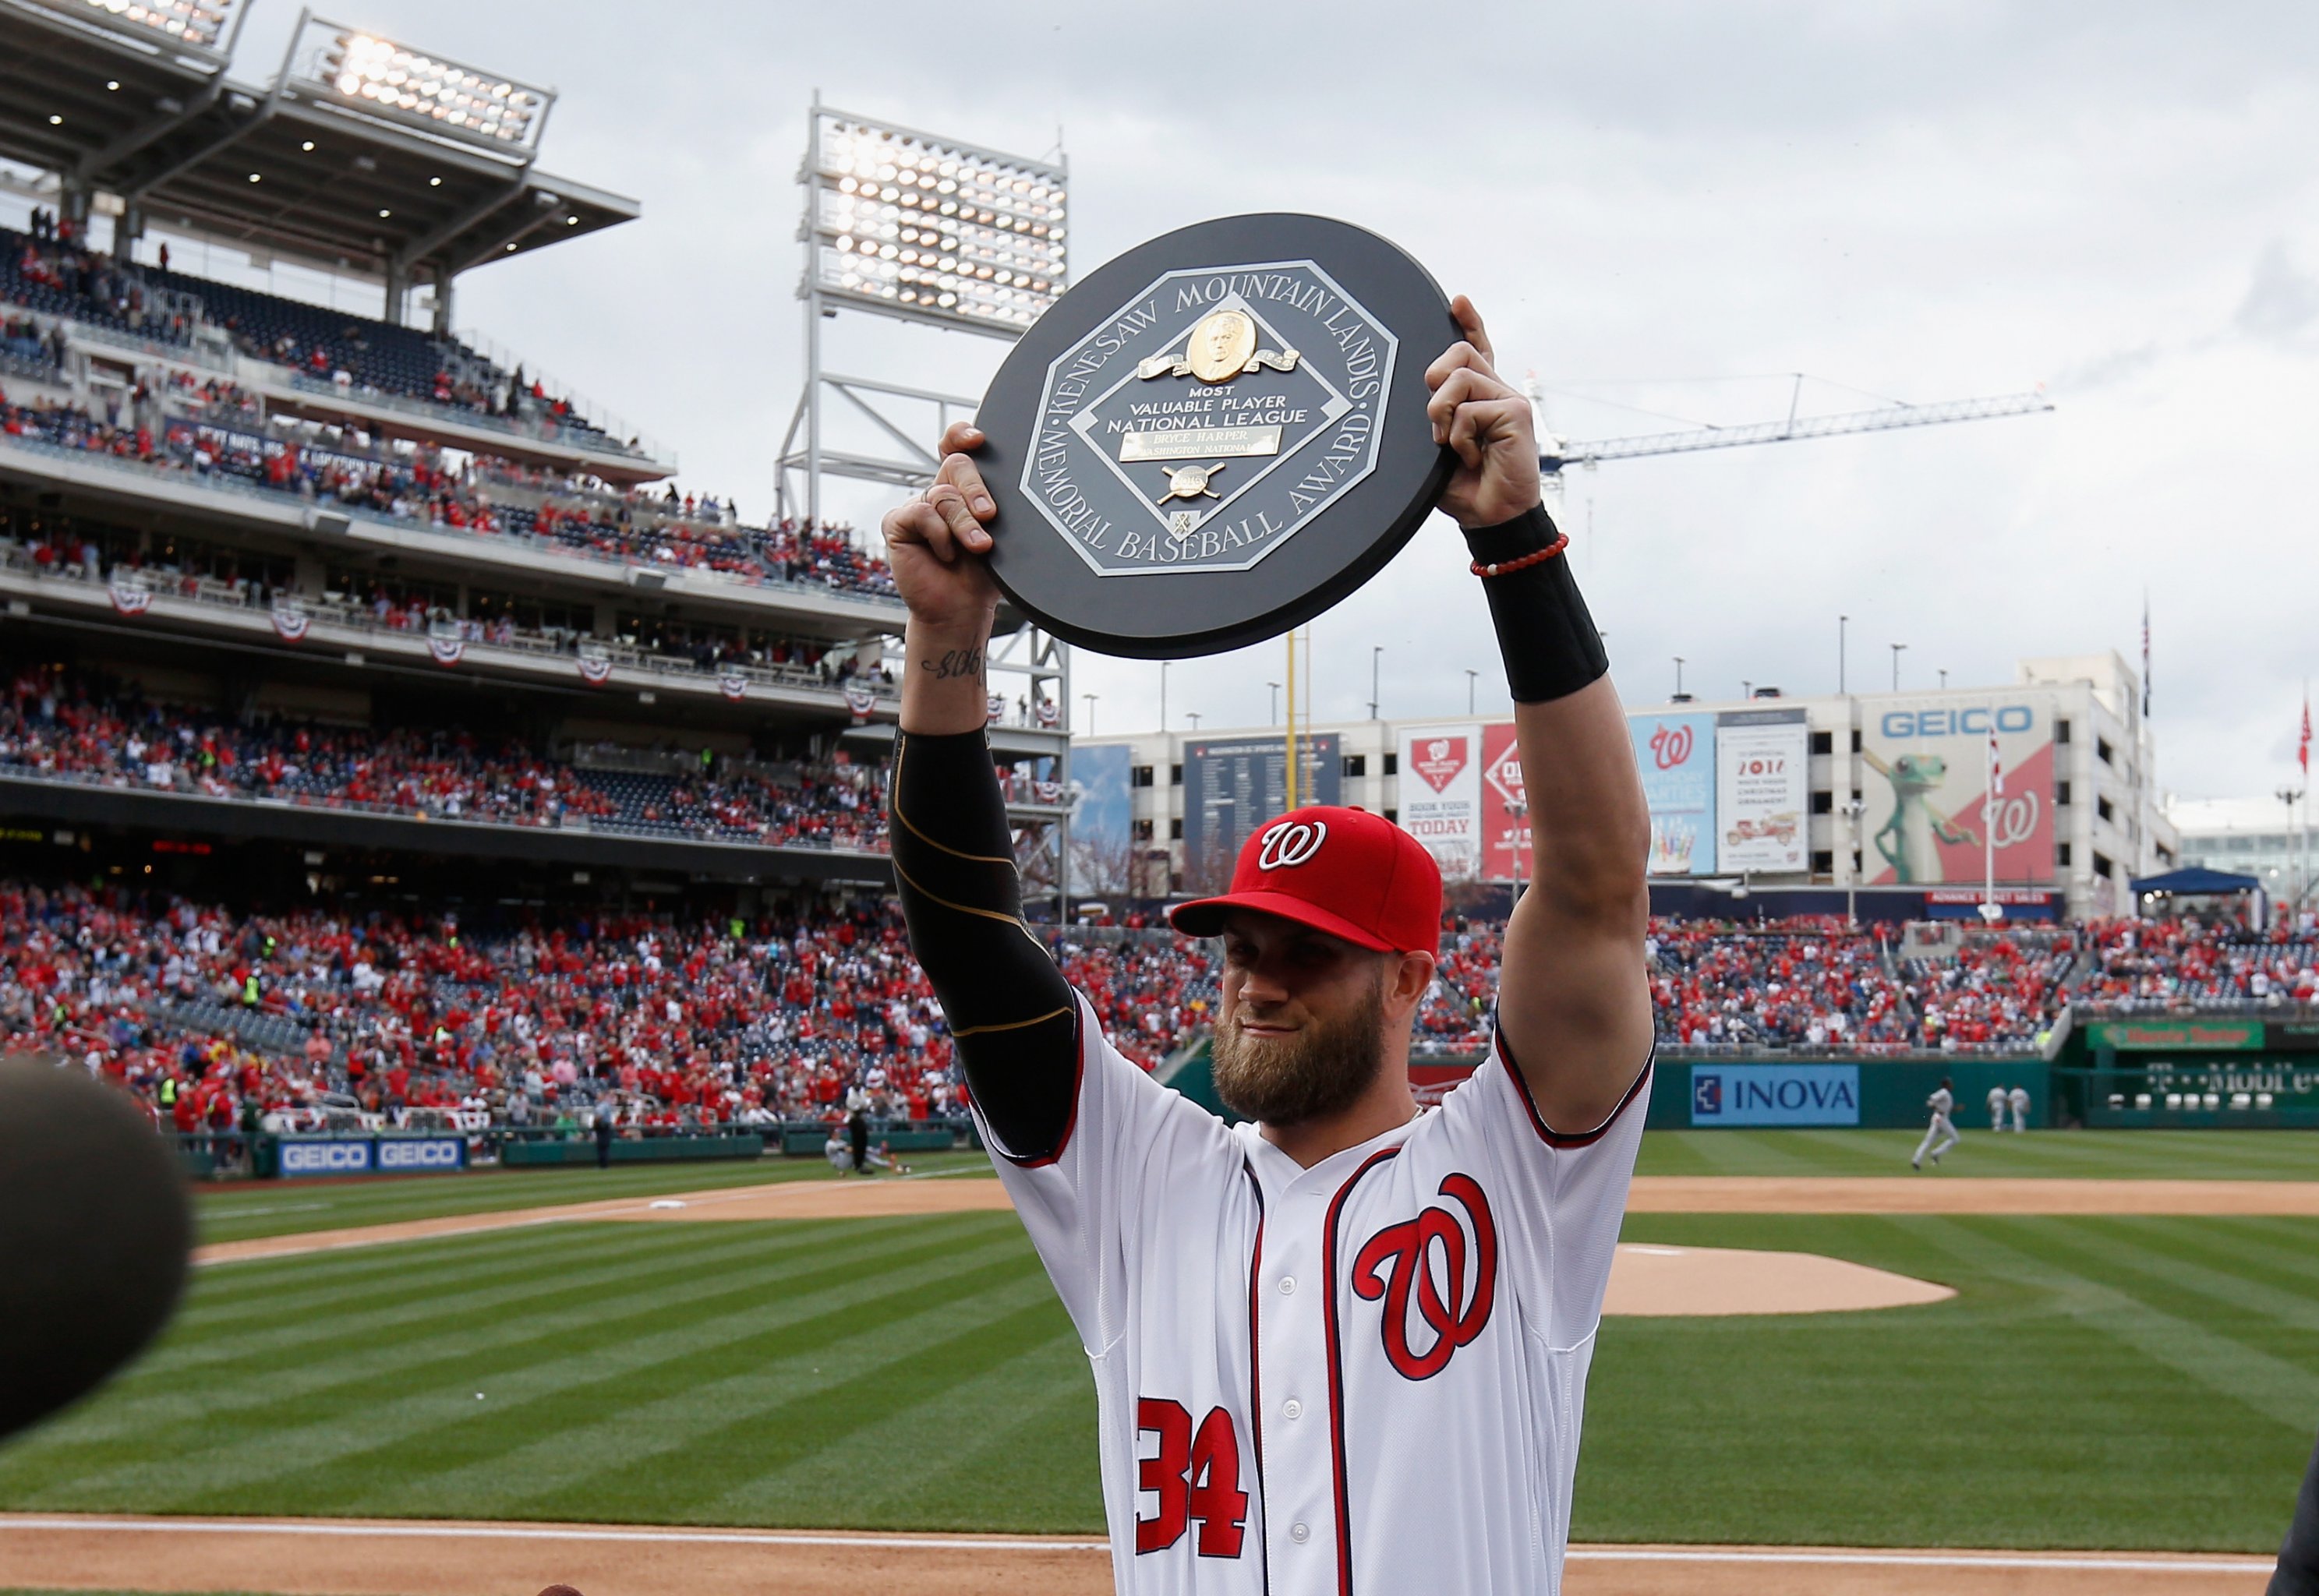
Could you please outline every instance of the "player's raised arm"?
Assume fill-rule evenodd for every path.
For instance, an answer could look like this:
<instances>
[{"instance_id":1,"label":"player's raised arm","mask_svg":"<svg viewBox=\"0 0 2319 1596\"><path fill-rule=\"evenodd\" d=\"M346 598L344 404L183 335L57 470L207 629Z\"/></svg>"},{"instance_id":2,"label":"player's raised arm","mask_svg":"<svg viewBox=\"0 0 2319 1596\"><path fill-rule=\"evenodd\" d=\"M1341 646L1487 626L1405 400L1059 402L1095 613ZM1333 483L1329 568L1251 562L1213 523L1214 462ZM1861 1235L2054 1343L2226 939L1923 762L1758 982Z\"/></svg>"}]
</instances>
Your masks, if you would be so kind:
<instances>
[{"instance_id":1,"label":"player's raised arm","mask_svg":"<svg viewBox=\"0 0 2319 1596\"><path fill-rule=\"evenodd\" d=\"M1607 654L1561 553L1565 540L1542 507L1537 451L1529 401L1497 376L1487 336L1471 302L1460 295L1452 307L1466 335L1428 369L1435 437L1459 457L1440 506L1461 524L1489 601L1513 699L1534 851L1532 886L1515 907L1505 941L1497 1023L1506 1053L1521 1072L1541 1117L1554 1132L1580 1134L1603 1123L1634 1086L1649 1055L1653 1026L1645 960L1648 819L1622 710L1607 672Z\"/></svg>"},{"instance_id":2,"label":"player's raised arm","mask_svg":"<svg viewBox=\"0 0 2319 1596\"><path fill-rule=\"evenodd\" d=\"M891 789L890 848L913 950L941 1001L976 1104L1004 1151L1020 1159L1038 1159L1056 1150L1070 1121L1078 1049L1076 1002L1067 983L1023 920L1011 834L988 745L986 657L998 593L985 564L995 507L969 454L984 441L977 429L960 423L944 434L937 481L926 493L886 515L882 527L898 587L909 608L901 717Z\"/></svg>"}]
</instances>

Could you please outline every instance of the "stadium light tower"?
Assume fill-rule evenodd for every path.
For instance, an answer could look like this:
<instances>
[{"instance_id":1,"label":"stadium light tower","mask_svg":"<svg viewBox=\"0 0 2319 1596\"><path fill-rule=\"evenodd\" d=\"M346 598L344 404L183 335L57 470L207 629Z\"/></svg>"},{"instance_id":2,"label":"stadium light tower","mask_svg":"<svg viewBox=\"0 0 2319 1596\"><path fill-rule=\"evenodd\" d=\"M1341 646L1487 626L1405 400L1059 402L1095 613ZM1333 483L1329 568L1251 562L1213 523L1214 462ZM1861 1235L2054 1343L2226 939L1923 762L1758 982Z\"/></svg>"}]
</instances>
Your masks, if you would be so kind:
<instances>
[{"instance_id":1,"label":"stadium light tower","mask_svg":"<svg viewBox=\"0 0 2319 1596\"><path fill-rule=\"evenodd\" d=\"M927 484L939 463L932 445L953 420L973 415L979 401L891 382L832 373L824 368L823 324L842 310L1014 342L1062 294L1068 277L1068 164L1024 158L824 105L817 91L809 112L808 149L798 176L806 195L799 235L806 252L798 293L805 311L805 383L778 455L778 494L781 515L822 521L824 478L843 477L913 491ZM1055 781L1069 792L1069 646L1027 624L991 643L984 663L989 673L1026 679L1033 742L1052 746ZM1067 920L1072 860L1068 806L1060 818L1027 814L1018 819L1018 851L1052 849L1058 923ZM825 431L824 401L834 393L849 419L874 429L873 449L834 446ZM1082 695L1092 735L1095 695Z\"/></svg>"},{"instance_id":2,"label":"stadium light tower","mask_svg":"<svg viewBox=\"0 0 2319 1596\"><path fill-rule=\"evenodd\" d=\"M294 85L323 102L514 158L519 165L529 165L557 92L420 51L360 28L301 12L279 81Z\"/></svg>"},{"instance_id":3,"label":"stadium light tower","mask_svg":"<svg viewBox=\"0 0 2319 1596\"><path fill-rule=\"evenodd\" d=\"M822 358L822 322L843 308L925 326L1015 340L1062 293L1068 279L1068 165L1011 155L823 105L817 95L810 113L808 146L799 176L807 193L799 236L805 246L806 385L781 448L781 496L784 511L818 519L824 476L842 476L907 487L924 486L938 463L923 437L892 412L894 400L934 408L934 437L956 414L972 414L976 400L826 372ZM822 427L825 390L833 391L901 453L860 455L829 447Z\"/></svg>"},{"instance_id":4,"label":"stadium light tower","mask_svg":"<svg viewBox=\"0 0 2319 1596\"><path fill-rule=\"evenodd\" d=\"M40 0L44 6L72 25L102 29L144 44L159 44L166 52L189 55L210 66L222 68L230 56L248 8L236 0Z\"/></svg>"}]
</instances>

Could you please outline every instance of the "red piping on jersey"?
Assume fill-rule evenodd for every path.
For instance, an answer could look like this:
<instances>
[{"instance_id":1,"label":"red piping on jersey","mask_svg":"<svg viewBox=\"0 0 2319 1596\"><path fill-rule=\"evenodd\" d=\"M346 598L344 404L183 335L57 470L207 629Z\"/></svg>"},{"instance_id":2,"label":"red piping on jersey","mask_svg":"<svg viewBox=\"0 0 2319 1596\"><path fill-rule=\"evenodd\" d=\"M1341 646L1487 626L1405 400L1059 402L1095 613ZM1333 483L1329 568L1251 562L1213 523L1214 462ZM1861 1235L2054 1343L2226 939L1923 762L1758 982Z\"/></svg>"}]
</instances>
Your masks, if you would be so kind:
<instances>
[{"instance_id":1,"label":"red piping on jersey","mask_svg":"<svg viewBox=\"0 0 2319 1596\"><path fill-rule=\"evenodd\" d=\"M1548 1145L1560 1150L1588 1147L1607 1133L1629 1105L1643 1092L1654 1071L1656 1054L1655 1041L1640 1072L1603 1122L1593 1130L1576 1133L1558 1133L1546 1123L1537 1106L1529 1084L1504 1040L1502 1029L1493 1031L1493 1043L1509 1073L1527 1111L1529 1120L1538 1135Z\"/></svg>"},{"instance_id":2,"label":"red piping on jersey","mask_svg":"<svg viewBox=\"0 0 2319 1596\"><path fill-rule=\"evenodd\" d=\"M1266 1211L1262 1185L1244 1155L1243 1168L1259 1208L1259 1219L1249 1272L1249 1313L1250 1370L1250 1404L1252 1449L1262 1522L1259 1541L1262 1590L1269 1593L1268 1539L1269 1532L1269 1502L1266 1494L1262 1443L1261 1358L1259 1331L1260 1275Z\"/></svg>"},{"instance_id":3,"label":"red piping on jersey","mask_svg":"<svg viewBox=\"0 0 2319 1596\"><path fill-rule=\"evenodd\" d=\"M1340 1344L1337 1311L1337 1251L1338 1226L1342 1206L1356 1186L1369 1171L1402 1151L1400 1144L1376 1151L1358 1168L1334 1195L1328 1210L1324 1230L1324 1319L1327 1344L1340 1596L1351 1596L1352 1585Z\"/></svg>"},{"instance_id":4,"label":"red piping on jersey","mask_svg":"<svg viewBox=\"0 0 2319 1596\"><path fill-rule=\"evenodd\" d=\"M993 1150L1010 1163L1025 1169L1047 1168L1059 1161L1067 1149L1075 1128L1083 1093L1085 1068L1084 1010L1079 994L1073 990L1073 1041L1075 1063L1070 1111L1061 1135L1052 1150L1043 1156L1027 1159L1015 1156L992 1141Z\"/></svg>"}]
</instances>

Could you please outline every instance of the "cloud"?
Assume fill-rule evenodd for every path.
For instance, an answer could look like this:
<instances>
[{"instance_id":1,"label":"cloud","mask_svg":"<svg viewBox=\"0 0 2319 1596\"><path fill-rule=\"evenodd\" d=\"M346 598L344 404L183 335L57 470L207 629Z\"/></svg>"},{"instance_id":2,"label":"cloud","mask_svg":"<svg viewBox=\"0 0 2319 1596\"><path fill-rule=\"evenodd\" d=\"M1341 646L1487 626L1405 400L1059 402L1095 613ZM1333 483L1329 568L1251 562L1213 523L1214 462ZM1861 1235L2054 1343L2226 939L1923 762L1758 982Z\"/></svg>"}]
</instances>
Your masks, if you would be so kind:
<instances>
[{"instance_id":1,"label":"cloud","mask_svg":"<svg viewBox=\"0 0 2319 1596\"><path fill-rule=\"evenodd\" d=\"M470 0L371 0L365 23L562 88L542 165L644 202L640 223L474 273L461 283L461 318L681 449L685 481L762 510L803 362L795 174L810 97L1035 155L1063 130L1073 176L1075 271L1190 220L1266 207L1322 211L1376 228L1482 303L1508 366L1652 408L1731 422L1785 413L1784 387L1691 380L1798 371L1916 401L2054 384L2062 408L2035 418L1608 464L1569 486L1574 560L1630 699L1664 698L1680 653L1691 690L1736 695L1743 680L1809 692L1835 686L1837 614L1850 614L1852 683L1889 681L1888 643L1905 642L1903 681L2009 681L2017 656L2137 648L2142 591L2154 594L2161 766L2215 793L2262 794L2280 778L2276 744L2319 648L2302 612L2311 564L2305 457L2319 397L2319 286L2303 266L2319 185L2319 10L2302 0L2250 0L2225 25L2166 0L2071 7L2000 0L1886 7L1843 0L1663 0L1627 6L1184 0L1158 32L1148 7L890 0L880 7L720 5L478 6ZM1383 713L1446 715L1506 706L1484 609L1453 529L1437 520L1380 578L1316 625L1316 709L1340 718L1367 714L1373 647L1383 645ZM997 366L998 344L841 319L825 325L830 367L971 396ZM1170 671L1169 718L1200 711L1205 730L1263 723L1282 662L1279 644ZM1109 730L1157 723L1158 667L1079 653L1073 673ZM1555 425L1576 438L1657 429L1658 422L1556 401ZM295 14L257 8L242 56L270 63ZM868 523L886 498L845 487L841 506Z\"/></svg>"},{"instance_id":2,"label":"cloud","mask_svg":"<svg viewBox=\"0 0 2319 1596\"><path fill-rule=\"evenodd\" d=\"M2286 242L2273 239L2258 259L2249 289L2233 317L2234 325L2248 337L2280 343L2293 341L2319 317L2319 280L2298 268Z\"/></svg>"}]
</instances>

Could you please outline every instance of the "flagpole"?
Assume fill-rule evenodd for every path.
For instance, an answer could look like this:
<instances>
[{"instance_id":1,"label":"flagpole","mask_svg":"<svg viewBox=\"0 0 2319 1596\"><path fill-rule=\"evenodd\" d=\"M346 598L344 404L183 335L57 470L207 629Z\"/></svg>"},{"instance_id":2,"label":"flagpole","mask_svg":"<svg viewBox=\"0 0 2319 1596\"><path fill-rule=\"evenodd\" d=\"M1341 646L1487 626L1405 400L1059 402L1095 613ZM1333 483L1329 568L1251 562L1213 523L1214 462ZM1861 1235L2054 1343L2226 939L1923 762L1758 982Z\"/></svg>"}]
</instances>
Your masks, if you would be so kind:
<instances>
[{"instance_id":1,"label":"flagpole","mask_svg":"<svg viewBox=\"0 0 2319 1596\"><path fill-rule=\"evenodd\" d=\"M1993 925L2000 915L1994 897L1994 834L1997 820L1995 804L1999 749L1993 725L1989 735L1988 756L1985 762L1984 838L1985 861L1984 900L1982 916L1985 924Z\"/></svg>"},{"instance_id":2,"label":"flagpole","mask_svg":"<svg viewBox=\"0 0 2319 1596\"><path fill-rule=\"evenodd\" d=\"M1295 628L1287 633L1286 693L1286 716L1285 723L1286 807L1292 810L1297 807L1296 739L1296 654Z\"/></svg>"}]
</instances>

